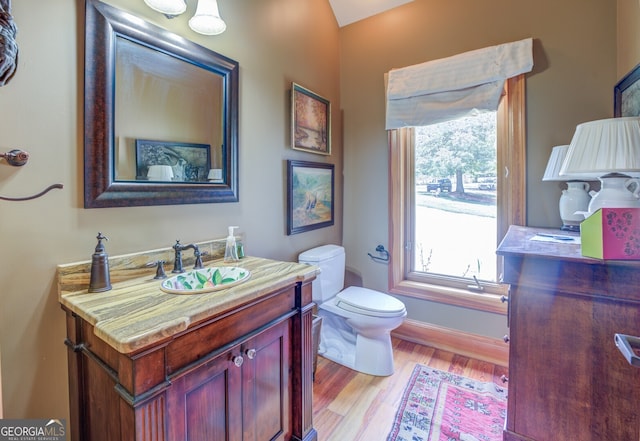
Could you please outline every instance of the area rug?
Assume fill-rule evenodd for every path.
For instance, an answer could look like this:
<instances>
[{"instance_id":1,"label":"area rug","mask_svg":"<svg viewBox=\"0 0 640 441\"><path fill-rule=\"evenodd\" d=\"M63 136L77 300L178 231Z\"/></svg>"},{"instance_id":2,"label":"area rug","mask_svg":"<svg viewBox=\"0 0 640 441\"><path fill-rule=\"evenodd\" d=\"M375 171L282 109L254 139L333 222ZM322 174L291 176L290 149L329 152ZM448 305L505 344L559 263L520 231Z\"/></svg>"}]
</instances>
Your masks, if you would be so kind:
<instances>
[{"instance_id":1,"label":"area rug","mask_svg":"<svg viewBox=\"0 0 640 441\"><path fill-rule=\"evenodd\" d=\"M431 368L418 364L414 369L410 380L405 390L390 433L386 441L501 441L506 413L507 390L491 381L486 383Z\"/></svg>"}]
</instances>

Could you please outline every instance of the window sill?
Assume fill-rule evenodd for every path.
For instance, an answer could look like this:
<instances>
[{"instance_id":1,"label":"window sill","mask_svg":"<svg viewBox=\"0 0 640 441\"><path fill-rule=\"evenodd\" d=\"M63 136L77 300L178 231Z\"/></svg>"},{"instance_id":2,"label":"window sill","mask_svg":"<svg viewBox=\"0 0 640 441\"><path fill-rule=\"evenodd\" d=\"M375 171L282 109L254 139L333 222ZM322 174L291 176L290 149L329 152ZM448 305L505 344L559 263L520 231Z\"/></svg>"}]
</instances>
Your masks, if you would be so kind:
<instances>
[{"instance_id":1,"label":"window sill","mask_svg":"<svg viewBox=\"0 0 640 441\"><path fill-rule=\"evenodd\" d=\"M457 306L504 315L507 316L507 302L502 302L501 297L507 295L508 287L505 285L498 285L498 289L493 292L477 293L466 290L408 280L403 280L390 288L390 292L395 294Z\"/></svg>"}]
</instances>

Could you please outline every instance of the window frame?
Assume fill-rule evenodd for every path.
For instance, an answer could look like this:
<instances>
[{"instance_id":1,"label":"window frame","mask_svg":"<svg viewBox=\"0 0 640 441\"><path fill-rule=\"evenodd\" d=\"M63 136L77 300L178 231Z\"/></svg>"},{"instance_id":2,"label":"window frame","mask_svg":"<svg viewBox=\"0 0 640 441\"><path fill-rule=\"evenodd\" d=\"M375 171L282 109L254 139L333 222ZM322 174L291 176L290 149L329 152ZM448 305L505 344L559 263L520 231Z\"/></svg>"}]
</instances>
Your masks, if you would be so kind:
<instances>
[{"instance_id":1,"label":"window frame","mask_svg":"<svg viewBox=\"0 0 640 441\"><path fill-rule=\"evenodd\" d=\"M402 128L388 131L389 154L389 247L392 258L389 267L389 291L395 294L506 315L508 305L500 299L507 293L508 286L502 284L481 282L483 289L481 293L467 289L458 282L440 278L436 280L409 271L413 251L411 246L403 246L412 235L411 209L414 197L413 148L414 128ZM525 74L507 79L497 113L497 171L497 187L498 191L497 210L497 233L498 243L502 240L510 225L524 225L526 217L526 129ZM502 262L498 260L498 274L502 274Z\"/></svg>"}]
</instances>

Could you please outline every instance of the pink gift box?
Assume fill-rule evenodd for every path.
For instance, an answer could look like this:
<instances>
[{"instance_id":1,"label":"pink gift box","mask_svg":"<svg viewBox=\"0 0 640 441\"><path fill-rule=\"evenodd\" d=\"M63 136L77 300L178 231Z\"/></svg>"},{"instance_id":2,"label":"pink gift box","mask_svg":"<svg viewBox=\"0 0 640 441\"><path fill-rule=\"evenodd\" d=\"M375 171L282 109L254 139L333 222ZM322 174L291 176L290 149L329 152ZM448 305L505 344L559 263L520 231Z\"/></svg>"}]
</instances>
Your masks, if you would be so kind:
<instances>
[{"instance_id":1,"label":"pink gift box","mask_svg":"<svg viewBox=\"0 0 640 441\"><path fill-rule=\"evenodd\" d=\"M582 255L602 259L635 260L640 260L640 208L603 208L598 210L580 224L580 228Z\"/></svg>"}]
</instances>

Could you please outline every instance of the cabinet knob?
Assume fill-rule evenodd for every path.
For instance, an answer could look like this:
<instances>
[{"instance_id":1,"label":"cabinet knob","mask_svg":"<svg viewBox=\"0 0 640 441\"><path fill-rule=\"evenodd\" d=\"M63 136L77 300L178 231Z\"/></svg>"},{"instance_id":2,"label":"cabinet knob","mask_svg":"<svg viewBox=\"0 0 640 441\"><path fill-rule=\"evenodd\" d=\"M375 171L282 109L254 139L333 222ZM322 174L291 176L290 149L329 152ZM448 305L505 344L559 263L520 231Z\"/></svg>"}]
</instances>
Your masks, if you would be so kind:
<instances>
[{"instance_id":1,"label":"cabinet knob","mask_svg":"<svg viewBox=\"0 0 640 441\"><path fill-rule=\"evenodd\" d=\"M255 358L257 352L256 349L252 349L254 348L246 350L246 354L249 359L252 360Z\"/></svg>"},{"instance_id":2,"label":"cabinet knob","mask_svg":"<svg viewBox=\"0 0 640 441\"><path fill-rule=\"evenodd\" d=\"M244 361L243 357L241 355L237 355L232 358L232 361L236 367L241 367Z\"/></svg>"},{"instance_id":3,"label":"cabinet knob","mask_svg":"<svg viewBox=\"0 0 640 441\"><path fill-rule=\"evenodd\" d=\"M509 298L508 297L503 295L503 296L500 297L500 300L502 303L509 302Z\"/></svg>"},{"instance_id":4,"label":"cabinet knob","mask_svg":"<svg viewBox=\"0 0 640 441\"><path fill-rule=\"evenodd\" d=\"M508 381L508 377L506 375L502 375L500 378L503 383L507 383Z\"/></svg>"},{"instance_id":5,"label":"cabinet knob","mask_svg":"<svg viewBox=\"0 0 640 441\"><path fill-rule=\"evenodd\" d=\"M510 341L509 335L505 335L503 336L503 340L506 344L507 343Z\"/></svg>"}]
</instances>

